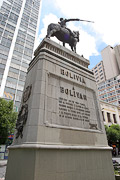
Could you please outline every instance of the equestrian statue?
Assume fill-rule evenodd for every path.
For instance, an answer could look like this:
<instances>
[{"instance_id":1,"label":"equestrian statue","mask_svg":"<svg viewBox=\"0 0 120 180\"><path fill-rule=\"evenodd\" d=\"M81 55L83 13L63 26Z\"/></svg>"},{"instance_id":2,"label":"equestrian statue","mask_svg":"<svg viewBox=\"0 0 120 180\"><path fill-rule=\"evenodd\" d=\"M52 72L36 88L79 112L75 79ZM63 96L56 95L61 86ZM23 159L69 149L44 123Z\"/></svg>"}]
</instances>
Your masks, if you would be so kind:
<instances>
[{"instance_id":1,"label":"equestrian statue","mask_svg":"<svg viewBox=\"0 0 120 180\"><path fill-rule=\"evenodd\" d=\"M76 45L78 41L79 43L79 31L73 31L73 32L68 28L66 26L66 22L73 21L82 21L91 22L93 21L89 21L77 19L66 19L60 18L60 22L57 23L59 24L56 24L52 23L48 25L47 34L47 36L45 37L50 38L52 35L52 37L54 36L59 40L62 42L63 42L63 46L65 46L65 43L68 43L71 48L72 51L76 52Z\"/></svg>"}]
</instances>

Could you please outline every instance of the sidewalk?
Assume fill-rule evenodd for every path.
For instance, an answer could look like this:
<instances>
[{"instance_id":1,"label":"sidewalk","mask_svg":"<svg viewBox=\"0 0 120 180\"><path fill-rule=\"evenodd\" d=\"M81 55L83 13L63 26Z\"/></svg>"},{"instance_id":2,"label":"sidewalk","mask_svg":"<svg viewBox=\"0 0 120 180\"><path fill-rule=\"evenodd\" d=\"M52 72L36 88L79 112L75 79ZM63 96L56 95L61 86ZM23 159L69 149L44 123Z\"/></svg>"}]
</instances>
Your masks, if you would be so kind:
<instances>
[{"instance_id":1,"label":"sidewalk","mask_svg":"<svg viewBox=\"0 0 120 180\"><path fill-rule=\"evenodd\" d=\"M6 166L7 164L7 160L0 160L0 167Z\"/></svg>"},{"instance_id":2,"label":"sidewalk","mask_svg":"<svg viewBox=\"0 0 120 180\"><path fill-rule=\"evenodd\" d=\"M0 160L0 180L4 180L5 175L6 171L7 164L7 160Z\"/></svg>"}]
</instances>

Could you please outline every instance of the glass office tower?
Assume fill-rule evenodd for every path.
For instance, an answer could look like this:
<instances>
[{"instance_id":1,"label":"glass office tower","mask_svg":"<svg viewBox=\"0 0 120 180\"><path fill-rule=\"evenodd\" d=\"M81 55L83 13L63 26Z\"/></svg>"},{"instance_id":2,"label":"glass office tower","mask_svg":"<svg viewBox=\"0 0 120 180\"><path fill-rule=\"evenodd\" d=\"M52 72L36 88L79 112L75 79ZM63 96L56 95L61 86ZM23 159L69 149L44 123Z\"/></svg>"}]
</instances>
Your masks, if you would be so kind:
<instances>
[{"instance_id":1,"label":"glass office tower","mask_svg":"<svg viewBox=\"0 0 120 180\"><path fill-rule=\"evenodd\" d=\"M40 13L40 1L42 0L0 0L0 97L7 99L13 100L16 108L17 109L19 108L23 90L26 76L27 69L29 64L32 59L33 55L33 51L36 37L38 29Z\"/></svg>"}]
</instances>

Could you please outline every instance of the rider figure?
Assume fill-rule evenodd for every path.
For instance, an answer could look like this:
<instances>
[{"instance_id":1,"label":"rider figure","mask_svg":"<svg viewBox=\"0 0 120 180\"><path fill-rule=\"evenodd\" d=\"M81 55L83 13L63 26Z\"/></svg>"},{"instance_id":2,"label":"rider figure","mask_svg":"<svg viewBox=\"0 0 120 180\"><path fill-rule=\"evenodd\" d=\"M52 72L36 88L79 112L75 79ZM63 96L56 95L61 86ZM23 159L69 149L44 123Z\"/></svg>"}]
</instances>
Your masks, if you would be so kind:
<instances>
[{"instance_id":1,"label":"rider figure","mask_svg":"<svg viewBox=\"0 0 120 180\"><path fill-rule=\"evenodd\" d=\"M79 19L66 19L60 18L60 22L58 22L62 28L64 28L68 30L73 37L74 37L75 34L68 28L66 26L66 22L73 21L79 21Z\"/></svg>"}]
</instances>

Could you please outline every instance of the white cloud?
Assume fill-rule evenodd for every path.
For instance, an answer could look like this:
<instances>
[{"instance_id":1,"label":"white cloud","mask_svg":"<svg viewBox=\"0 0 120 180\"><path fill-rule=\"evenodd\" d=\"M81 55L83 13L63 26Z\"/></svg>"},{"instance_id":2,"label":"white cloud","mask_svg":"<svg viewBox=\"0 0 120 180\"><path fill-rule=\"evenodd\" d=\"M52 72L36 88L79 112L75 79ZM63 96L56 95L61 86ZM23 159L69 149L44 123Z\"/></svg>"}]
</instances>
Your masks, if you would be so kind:
<instances>
[{"instance_id":1,"label":"white cloud","mask_svg":"<svg viewBox=\"0 0 120 180\"><path fill-rule=\"evenodd\" d=\"M86 32L84 31L83 30L80 26L78 27L73 24L73 22L69 22L71 23L68 23L68 26L71 30L80 31L80 41L77 45L77 53L84 56L85 58L89 59L89 56L94 55L98 55L98 53L96 49L96 43L95 38ZM40 41L44 39L47 33L47 28L48 26L51 22L52 20L52 23L58 23L59 19L57 18L58 17L52 14L48 14L50 15L46 15L42 21L43 21L43 26L44 26L41 30L41 32L39 36L38 41L40 43ZM57 38L53 37L51 39L57 42L62 45L62 42L58 41ZM70 48L66 43L66 47L70 49ZM37 45L36 47L40 44L36 44Z\"/></svg>"},{"instance_id":2,"label":"white cloud","mask_svg":"<svg viewBox=\"0 0 120 180\"><path fill-rule=\"evenodd\" d=\"M36 49L42 40L46 37L47 33L47 28L50 23L54 23L58 23L59 20L56 15L49 13L51 14L47 15L42 19L43 23L43 28L41 30L40 34L37 39L36 41L35 48ZM57 38L52 37L51 39L54 39L52 40L59 42L55 39ZM52 18L52 22L51 21Z\"/></svg>"},{"instance_id":3,"label":"white cloud","mask_svg":"<svg viewBox=\"0 0 120 180\"><path fill-rule=\"evenodd\" d=\"M86 32L82 30L80 32L80 42L78 43L77 50L78 48L77 52L79 52L79 54L84 56L85 58L89 59L89 57L93 55L97 55L99 54L97 50L96 49L96 42L94 37L90 35Z\"/></svg>"},{"instance_id":4,"label":"white cloud","mask_svg":"<svg viewBox=\"0 0 120 180\"><path fill-rule=\"evenodd\" d=\"M0 0L0 9L2 5L3 4L3 0Z\"/></svg>"},{"instance_id":5,"label":"white cloud","mask_svg":"<svg viewBox=\"0 0 120 180\"><path fill-rule=\"evenodd\" d=\"M119 17L119 13L120 1L118 0L99 0L101 1L95 0L83 0L85 1L80 0L76 0L72 1L68 0L53 0L53 4L54 3L56 8L58 8L60 12L64 14L64 17L71 18L77 18L90 20L95 21L94 26L92 23L91 25L94 31L100 34L102 39L106 44L109 44L114 46L116 43L120 43L120 38L119 31L120 33ZM71 12L72 10L72 14Z\"/></svg>"}]
</instances>

